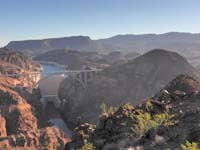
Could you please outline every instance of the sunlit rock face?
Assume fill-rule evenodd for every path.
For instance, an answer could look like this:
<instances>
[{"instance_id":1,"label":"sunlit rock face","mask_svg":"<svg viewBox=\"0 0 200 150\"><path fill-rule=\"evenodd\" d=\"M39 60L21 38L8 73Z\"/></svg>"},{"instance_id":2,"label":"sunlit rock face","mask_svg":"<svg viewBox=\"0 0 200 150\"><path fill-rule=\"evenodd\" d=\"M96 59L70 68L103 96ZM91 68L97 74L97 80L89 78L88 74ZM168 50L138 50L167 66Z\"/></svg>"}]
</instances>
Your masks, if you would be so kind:
<instances>
[{"instance_id":1,"label":"sunlit rock face","mask_svg":"<svg viewBox=\"0 0 200 150\"><path fill-rule=\"evenodd\" d=\"M0 115L0 124L1 122L0 127L0 137L6 137L7 135L6 126L6 122L4 117Z\"/></svg>"},{"instance_id":2,"label":"sunlit rock face","mask_svg":"<svg viewBox=\"0 0 200 150\"><path fill-rule=\"evenodd\" d=\"M30 101L37 95L32 95L27 93L29 96L22 95L26 93L25 88L30 86L34 84L34 81L32 79L24 78L23 79L19 76L8 76L11 74L20 74L24 72L29 73L33 71L39 71L40 64L38 66L27 57L23 56L22 54L18 54L7 52L3 53L7 56L3 56L0 60L3 63L0 63L0 71L1 75L0 80L0 149L11 149L15 150L20 149L50 149L54 150L59 149L63 149L65 144L71 140L58 128L49 126L44 126L40 128L37 116L39 112L35 111L39 110L28 103L35 103ZM19 92L16 86L22 82L24 83L24 87ZM28 84L28 80L32 82L32 84ZM25 97L29 97L31 99L26 99ZM33 105L39 107L41 106Z\"/></svg>"},{"instance_id":3,"label":"sunlit rock face","mask_svg":"<svg viewBox=\"0 0 200 150\"><path fill-rule=\"evenodd\" d=\"M38 82L41 78L41 74L42 66L34 61L30 58L21 53L17 52L13 52L9 50L6 48L0 48L0 71L1 75L8 76L13 78L16 80L13 80L13 84L20 84L21 81L21 85L22 83L24 87L33 86L33 84Z\"/></svg>"}]
</instances>

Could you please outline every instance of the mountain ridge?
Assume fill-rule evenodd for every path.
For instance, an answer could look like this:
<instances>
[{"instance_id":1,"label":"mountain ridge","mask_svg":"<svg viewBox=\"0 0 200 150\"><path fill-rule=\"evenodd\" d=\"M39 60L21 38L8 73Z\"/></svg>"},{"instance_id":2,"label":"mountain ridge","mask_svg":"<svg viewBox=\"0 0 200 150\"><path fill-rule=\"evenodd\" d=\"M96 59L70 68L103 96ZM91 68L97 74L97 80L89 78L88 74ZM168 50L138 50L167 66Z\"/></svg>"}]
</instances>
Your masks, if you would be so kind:
<instances>
[{"instance_id":1,"label":"mountain ridge","mask_svg":"<svg viewBox=\"0 0 200 150\"><path fill-rule=\"evenodd\" d=\"M88 36L73 36L57 38L53 38L37 40L12 41L5 47L15 50L20 50L24 52L31 51L32 56L34 54L33 50L38 51L38 49L43 50L43 51L35 53L40 55L44 50L44 52L55 49L61 49L65 48L78 50L83 51L92 51L109 52L114 51L131 52L135 52L144 53L152 49L160 48L161 49L169 49L178 52L182 54L186 57L188 57L193 54L189 51L195 52L194 54L198 53L199 56L200 54L196 51L200 49L200 33L178 32L166 32L168 33L156 34L130 34L118 35L107 38L93 40Z\"/></svg>"},{"instance_id":2,"label":"mountain ridge","mask_svg":"<svg viewBox=\"0 0 200 150\"><path fill-rule=\"evenodd\" d=\"M76 128L75 133L72 139L72 142L66 145L66 150L81 148L85 146L88 143L98 150L108 150L112 149L119 150L121 149L142 150L181 149L185 141L198 143L196 147L199 147L200 140L199 119L200 110L199 108L200 86L199 82L190 76L186 75L179 75L170 82L155 95L146 99L144 102L134 106L129 103L126 103L115 109L111 108L105 111L102 111L99 116L98 122L94 124L85 123ZM87 139L87 142L81 142ZM192 148L196 150L199 148Z\"/></svg>"},{"instance_id":3,"label":"mountain ridge","mask_svg":"<svg viewBox=\"0 0 200 150\"><path fill-rule=\"evenodd\" d=\"M138 104L141 100L151 96L164 87L165 84L180 74L189 74L196 77L198 74L196 70L189 64L185 58L174 52L170 52L163 50L153 50L143 55L138 57L132 61L127 63L109 67L103 70L103 71L87 84L86 88L82 90L81 84L77 81L70 78L63 81L60 86L59 91L59 95L60 99L66 99L66 107L62 110L73 110L65 113L70 121L74 122L77 116L81 116L82 119L91 122L96 121L97 113L101 110L97 107L99 107L103 101L105 103L109 106L117 106L125 102L129 102L133 104ZM86 109L90 102L90 110ZM77 89L75 90L69 90L71 89Z\"/></svg>"}]
</instances>

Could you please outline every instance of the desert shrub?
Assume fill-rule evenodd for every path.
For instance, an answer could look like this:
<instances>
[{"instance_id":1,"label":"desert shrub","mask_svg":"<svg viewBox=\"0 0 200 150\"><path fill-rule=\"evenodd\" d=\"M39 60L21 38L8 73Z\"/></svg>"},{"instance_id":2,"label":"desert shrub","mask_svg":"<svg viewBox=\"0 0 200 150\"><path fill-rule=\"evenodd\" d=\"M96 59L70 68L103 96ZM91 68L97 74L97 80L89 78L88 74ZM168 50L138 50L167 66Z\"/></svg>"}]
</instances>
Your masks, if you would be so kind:
<instances>
[{"instance_id":1,"label":"desert shrub","mask_svg":"<svg viewBox=\"0 0 200 150\"><path fill-rule=\"evenodd\" d=\"M102 113L106 113L107 109L107 108L105 103L101 103L100 108Z\"/></svg>"},{"instance_id":2,"label":"desert shrub","mask_svg":"<svg viewBox=\"0 0 200 150\"><path fill-rule=\"evenodd\" d=\"M83 147L79 150L95 150L96 149L94 145L90 142L89 142L86 140L85 139Z\"/></svg>"},{"instance_id":3,"label":"desert shrub","mask_svg":"<svg viewBox=\"0 0 200 150\"><path fill-rule=\"evenodd\" d=\"M114 114L117 110L117 108L115 107L111 107L113 106L109 107L108 112L107 110L108 114Z\"/></svg>"},{"instance_id":4,"label":"desert shrub","mask_svg":"<svg viewBox=\"0 0 200 150\"><path fill-rule=\"evenodd\" d=\"M112 107L112 106L108 108L107 107L105 103L102 103L100 106L101 112L103 113L114 114L117 110L117 108L116 107Z\"/></svg>"},{"instance_id":5,"label":"desert shrub","mask_svg":"<svg viewBox=\"0 0 200 150\"><path fill-rule=\"evenodd\" d=\"M94 150L97 148L92 144L94 143L89 142L88 138L89 140L89 135L85 134L82 130L81 133L83 140L83 146L79 149L77 150Z\"/></svg>"},{"instance_id":6,"label":"desert shrub","mask_svg":"<svg viewBox=\"0 0 200 150\"><path fill-rule=\"evenodd\" d=\"M136 120L136 125L135 123L131 129L135 135L140 136L141 136L150 129L157 126L156 122L154 121L153 120L150 114L146 112L145 113L141 110L136 113L139 113L135 116Z\"/></svg>"},{"instance_id":7,"label":"desert shrub","mask_svg":"<svg viewBox=\"0 0 200 150\"><path fill-rule=\"evenodd\" d=\"M198 145L197 143L193 142L186 141L186 143L181 145L182 150L199 150Z\"/></svg>"},{"instance_id":8,"label":"desert shrub","mask_svg":"<svg viewBox=\"0 0 200 150\"><path fill-rule=\"evenodd\" d=\"M153 118L153 119L159 127L159 125L162 125L167 126L171 126L175 124L175 121L172 119L176 116L174 115L168 114L170 113L166 111L163 113L154 115Z\"/></svg>"},{"instance_id":9,"label":"desert shrub","mask_svg":"<svg viewBox=\"0 0 200 150\"><path fill-rule=\"evenodd\" d=\"M136 122L131 129L134 134L134 135L139 136L139 137L144 135L148 130L152 128L156 128L162 125L166 126L170 126L175 124L175 120L174 122L173 119L174 115L171 115L167 112L166 112L159 114L153 115L153 116L149 113L142 110L136 110L137 114L135 116Z\"/></svg>"},{"instance_id":10,"label":"desert shrub","mask_svg":"<svg viewBox=\"0 0 200 150\"><path fill-rule=\"evenodd\" d=\"M150 112L153 108L153 106L150 99L148 100L147 101L145 105L148 112Z\"/></svg>"}]
</instances>

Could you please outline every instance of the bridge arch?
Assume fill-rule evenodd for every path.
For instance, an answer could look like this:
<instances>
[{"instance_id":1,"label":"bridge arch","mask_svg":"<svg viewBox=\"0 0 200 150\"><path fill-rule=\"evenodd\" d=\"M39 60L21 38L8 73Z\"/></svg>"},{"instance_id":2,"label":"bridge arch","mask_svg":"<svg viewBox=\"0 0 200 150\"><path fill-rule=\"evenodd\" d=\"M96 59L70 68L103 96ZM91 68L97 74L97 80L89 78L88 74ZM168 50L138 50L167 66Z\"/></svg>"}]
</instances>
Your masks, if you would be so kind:
<instances>
[{"instance_id":1,"label":"bridge arch","mask_svg":"<svg viewBox=\"0 0 200 150\"><path fill-rule=\"evenodd\" d=\"M92 79L95 74L102 70L72 70L74 71L69 71L54 73L47 76L41 79L38 83L38 88L40 89L41 97L41 103L42 103L44 108L45 108L48 102L53 102L56 108L60 108L58 107L63 103L65 103L65 101L59 99L59 95L58 91L61 84L64 80L66 78L67 78L78 81L83 88L87 88L86 87L88 80Z\"/></svg>"}]
</instances>

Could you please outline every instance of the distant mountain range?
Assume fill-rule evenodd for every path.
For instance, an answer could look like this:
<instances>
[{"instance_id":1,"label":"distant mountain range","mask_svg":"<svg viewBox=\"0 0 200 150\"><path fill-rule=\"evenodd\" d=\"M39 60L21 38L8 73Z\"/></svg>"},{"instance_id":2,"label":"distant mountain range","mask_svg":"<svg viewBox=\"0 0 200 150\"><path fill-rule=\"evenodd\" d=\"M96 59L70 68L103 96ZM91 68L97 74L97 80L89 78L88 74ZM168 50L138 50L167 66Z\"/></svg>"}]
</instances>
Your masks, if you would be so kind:
<instances>
[{"instance_id":1,"label":"distant mountain range","mask_svg":"<svg viewBox=\"0 0 200 150\"><path fill-rule=\"evenodd\" d=\"M39 40L12 41L5 47L14 50L25 52L30 55L34 55L35 56L42 53L46 52L50 50L59 49L72 49L82 51L94 51L99 52L106 53L114 51L131 52L137 52L142 54L150 50L158 48L171 50L179 53L187 58L192 57L195 55L200 55L200 34L185 33L175 32L168 32L170 33L158 34L153 34L131 35L133 34L127 35L118 35L110 38L95 40L90 39L90 37L86 36L76 36L60 38L45 39Z\"/></svg>"}]
</instances>

